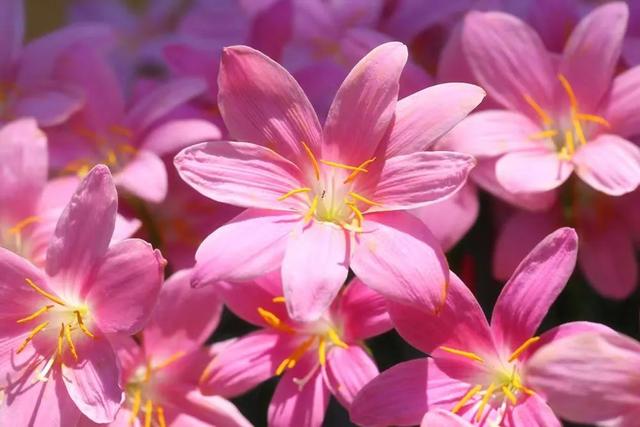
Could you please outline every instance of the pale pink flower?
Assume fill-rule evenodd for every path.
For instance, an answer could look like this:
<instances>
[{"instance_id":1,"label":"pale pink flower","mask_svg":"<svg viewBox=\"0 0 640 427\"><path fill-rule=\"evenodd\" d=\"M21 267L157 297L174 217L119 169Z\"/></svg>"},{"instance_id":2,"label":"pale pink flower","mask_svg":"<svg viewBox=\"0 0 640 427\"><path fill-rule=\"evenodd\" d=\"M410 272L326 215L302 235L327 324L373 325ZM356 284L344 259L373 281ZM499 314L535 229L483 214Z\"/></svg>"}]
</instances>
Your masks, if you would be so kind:
<instances>
[{"instance_id":1,"label":"pale pink flower","mask_svg":"<svg viewBox=\"0 0 640 427\"><path fill-rule=\"evenodd\" d=\"M545 238L523 261L503 290L494 308L490 325L486 320L484 313L468 288L452 273L446 303L440 313L433 315L412 307L392 303L389 308L392 320L400 335L414 346L433 357L401 363L383 373L363 388L356 398L351 409L351 418L357 423L365 425L413 425L419 423L426 412L443 408L459 415L474 425L534 426L561 425L552 410L527 380L527 368L529 359L536 350L560 338L584 331L607 329L601 325L584 322L563 324L538 336L535 333L551 305L566 284L575 264L577 252L577 236L572 229L564 228L557 231Z\"/></svg>"},{"instance_id":2,"label":"pale pink flower","mask_svg":"<svg viewBox=\"0 0 640 427\"><path fill-rule=\"evenodd\" d=\"M87 176L77 190L59 220L47 252L46 273L12 252L0 247L0 329L2 337L0 352L1 383L4 395L0 421L3 425L38 425L73 426L82 414L99 423L113 421L124 396L119 384L119 367L108 337L113 334L133 334L140 330L150 315L163 279L164 260L148 243L137 239L128 239L109 246L114 229L117 209L117 195L109 170L104 166L96 166Z\"/></svg>"},{"instance_id":3,"label":"pale pink flower","mask_svg":"<svg viewBox=\"0 0 640 427\"><path fill-rule=\"evenodd\" d=\"M269 425L273 427L300 426L321 426L332 393L347 409L360 388L378 374L378 370L362 341L391 329L384 298L369 289L357 279L351 281L321 318L313 322L296 322L288 316L279 275L271 273L254 281L240 284L218 283L218 291L225 304L239 317L263 329L258 330L238 339L227 346L212 360L203 375L202 390L206 395L212 393L233 396L241 394L272 377L281 376L270 404L268 415Z\"/></svg>"},{"instance_id":4,"label":"pale pink flower","mask_svg":"<svg viewBox=\"0 0 640 427\"><path fill-rule=\"evenodd\" d=\"M162 287L153 314L140 335L140 344L127 336L114 342L122 368L121 379L126 395L124 403L111 427L120 427L152 425L160 427L175 426L207 425L221 427L246 427L251 425L233 404L217 393L208 397L201 394L198 387L201 374L209 362L226 343L216 344L210 350L202 346L217 326L222 312L222 303L216 298L214 286L195 290L189 286L190 270L181 270L170 277ZM84 419L83 427L98 425Z\"/></svg>"},{"instance_id":5,"label":"pale pink flower","mask_svg":"<svg viewBox=\"0 0 640 427\"><path fill-rule=\"evenodd\" d=\"M597 8L579 22L569 38L559 59L548 53L539 36L525 23L513 16L495 12L484 13L472 12L466 18L462 35L464 51L475 76L493 100L506 109L482 111L471 116L457 127L451 137L455 139L455 149L472 154L481 159L480 164L494 164L496 183L509 193L520 194L549 192L564 183L574 171L579 178L598 191L614 196L619 196L635 190L640 182L640 148L626 139L639 133L635 92L640 74L640 68L634 68L613 79L613 75L619 59L628 16L628 8L623 2L613 2Z\"/></svg>"},{"instance_id":6,"label":"pale pink flower","mask_svg":"<svg viewBox=\"0 0 640 427\"><path fill-rule=\"evenodd\" d=\"M248 47L225 48L221 63L219 105L226 124L232 136L242 142L221 141L195 145L182 151L175 159L176 167L184 180L204 195L218 201L250 208L206 238L197 253L193 284L198 285L224 280L241 281L250 279L281 267L287 307L295 320L315 320L326 310L346 279L349 267L368 285L392 299L406 301L435 309L442 303L448 272L446 261L434 237L419 220L402 211L422 206L452 194L463 184L474 162L472 157L453 152L426 152L422 150L453 126L481 101L484 92L476 86L457 84L430 87L397 103L398 79L407 56L406 48L401 43L389 43L372 50L351 72L337 93L323 130L306 96L292 77L274 61Z\"/></svg>"}]
</instances>

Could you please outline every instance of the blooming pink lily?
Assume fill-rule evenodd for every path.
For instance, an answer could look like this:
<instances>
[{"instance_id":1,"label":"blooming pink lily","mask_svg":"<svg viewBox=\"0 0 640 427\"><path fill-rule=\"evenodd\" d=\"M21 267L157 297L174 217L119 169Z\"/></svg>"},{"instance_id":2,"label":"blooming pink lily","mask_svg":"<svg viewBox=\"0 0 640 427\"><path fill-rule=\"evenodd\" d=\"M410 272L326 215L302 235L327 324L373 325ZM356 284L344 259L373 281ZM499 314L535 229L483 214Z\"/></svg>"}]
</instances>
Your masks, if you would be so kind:
<instances>
[{"instance_id":1,"label":"blooming pink lily","mask_svg":"<svg viewBox=\"0 0 640 427\"><path fill-rule=\"evenodd\" d=\"M424 152L426 147L450 129L480 102L484 92L474 85L456 84L431 87L397 102L399 76L407 57L406 46L391 42L375 48L356 65L338 91L323 130L311 106L296 82L281 66L255 50L241 46L224 49L219 80L219 106L231 136L243 142L223 141L194 145L176 155L175 164L182 178L203 195L221 202L251 208L207 237L197 252L193 284L198 285L224 280L244 281L281 268L287 307L295 320L316 320L324 313L346 279L349 267L369 286L391 298L435 309L441 304L448 276L447 263L434 237L420 221L403 211L436 202L456 191L464 182L475 161L470 156L449 152Z\"/></svg>"},{"instance_id":2,"label":"blooming pink lily","mask_svg":"<svg viewBox=\"0 0 640 427\"><path fill-rule=\"evenodd\" d=\"M154 425L160 427L187 425L210 425L224 427L247 427L251 425L240 413L233 404L220 395L203 396L198 389L199 379L208 362L225 343L218 344L210 350L202 346L217 326L222 312L222 305L216 297L214 286L194 290L189 286L190 270L181 270L170 277L163 286L153 313L141 334L141 344L128 337L118 340L116 346L122 368L122 382L126 396L124 403L111 427L126 427L134 425ZM86 420L83 426L98 425Z\"/></svg>"},{"instance_id":3,"label":"blooming pink lily","mask_svg":"<svg viewBox=\"0 0 640 427\"><path fill-rule=\"evenodd\" d=\"M384 298L363 285L358 279L353 279L319 320L307 323L296 322L287 315L279 275L271 273L252 282L237 284L220 283L217 287L224 302L236 315L257 326L263 328L238 339L227 346L212 360L203 375L202 390L204 394L217 393L232 396L242 394L275 375L282 375L271 401L268 416L269 426L321 426L331 393L348 409L359 388L378 374L377 368L362 341L391 329Z\"/></svg>"},{"instance_id":4,"label":"blooming pink lily","mask_svg":"<svg viewBox=\"0 0 640 427\"><path fill-rule=\"evenodd\" d=\"M0 350L0 364L4 399L0 414L1 424L73 426L82 414L97 423L112 422L124 398L119 382L119 367L108 337L114 334L130 335L140 330L150 315L162 283L165 260L147 243L137 239L129 239L108 247L114 230L117 207L117 195L109 170L104 166L96 166L84 179L61 216L47 252L46 273L12 252L0 247L0 328L2 339Z\"/></svg>"},{"instance_id":5,"label":"blooming pink lily","mask_svg":"<svg viewBox=\"0 0 640 427\"><path fill-rule=\"evenodd\" d=\"M475 425L535 426L561 425L552 410L531 385L527 377L528 360L535 351L553 341L583 331L607 329L599 325L586 322L578 322L561 325L538 336L534 334L550 306L564 287L575 265L577 253L577 237L573 229L563 228L548 236L523 261L503 290L494 308L490 326L478 303L465 285L452 274L446 304L438 315L430 315L413 307L390 304L390 314L397 330L410 344L433 357L404 362L386 371L363 388L352 405L351 416L354 422L365 425L411 425L419 423L426 412L437 409L449 410Z\"/></svg>"},{"instance_id":6,"label":"blooming pink lily","mask_svg":"<svg viewBox=\"0 0 640 427\"><path fill-rule=\"evenodd\" d=\"M484 13L472 12L466 17L462 38L466 57L476 77L492 99L505 108L485 111L472 115L450 135L456 140L455 149L481 157L481 163L495 162L496 183L510 193L541 193L556 189L575 171L578 177L596 190L615 196L631 192L640 185L640 148L626 139L640 133L637 120L637 104L634 90L638 85L640 68L634 68L613 79L615 69L618 62L627 22L628 8L623 2L612 2L597 8L579 22L569 38L559 60L548 53L538 35L525 23L513 16L495 12Z\"/></svg>"}]
</instances>

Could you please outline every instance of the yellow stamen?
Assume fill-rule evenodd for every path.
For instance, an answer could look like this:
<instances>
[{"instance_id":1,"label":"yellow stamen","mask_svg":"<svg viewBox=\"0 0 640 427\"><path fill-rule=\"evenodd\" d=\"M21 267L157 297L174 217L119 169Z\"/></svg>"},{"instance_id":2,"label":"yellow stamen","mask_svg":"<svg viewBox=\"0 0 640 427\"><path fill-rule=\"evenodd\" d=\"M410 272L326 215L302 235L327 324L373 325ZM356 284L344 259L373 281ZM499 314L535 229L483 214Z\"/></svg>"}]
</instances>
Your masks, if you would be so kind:
<instances>
[{"instance_id":1,"label":"yellow stamen","mask_svg":"<svg viewBox=\"0 0 640 427\"><path fill-rule=\"evenodd\" d=\"M559 159L568 161L571 160L572 156L567 152L567 147L565 146L563 146L558 154Z\"/></svg>"},{"instance_id":2,"label":"yellow stamen","mask_svg":"<svg viewBox=\"0 0 640 427\"><path fill-rule=\"evenodd\" d=\"M113 150L109 150L107 153L106 164L109 166L113 166L117 165L118 162L117 157L114 151Z\"/></svg>"},{"instance_id":3,"label":"yellow stamen","mask_svg":"<svg viewBox=\"0 0 640 427\"><path fill-rule=\"evenodd\" d=\"M145 419L144 426L147 427L151 427L152 416L153 410L153 404L151 400L152 399L148 399L145 404L144 412L145 414Z\"/></svg>"},{"instance_id":4,"label":"yellow stamen","mask_svg":"<svg viewBox=\"0 0 640 427\"><path fill-rule=\"evenodd\" d=\"M534 337L530 338L527 340L512 353L508 360L509 362L513 362L515 360L530 346L541 339L538 335Z\"/></svg>"},{"instance_id":5,"label":"yellow stamen","mask_svg":"<svg viewBox=\"0 0 640 427\"><path fill-rule=\"evenodd\" d=\"M518 389L531 396L535 394L536 393L532 390L523 385L520 380L517 376L512 380L513 385Z\"/></svg>"},{"instance_id":6,"label":"yellow stamen","mask_svg":"<svg viewBox=\"0 0 640 427\"><path fill-rule=\"evenodd\" d=\"M347 350L348 346L344 341L343 342L337 333L333 328L332 328L327 331L327 336L335 345L340 347Z\"/></svg>"},{"instance_id":7,"label":"yellow stamen","mask_svg":"<svg viewBox=\"0 0 640 427\"><path fill-rule=\"evenodd\" d=\"M17 354L21 353L32 340L38 332L42 331L49 323L49 321L46 321L38 325L33 329L32 330L23 342L18 348L16 351L16 355Z\"/></svg>"},{"instance_id":8,"label":"yellow stamen","mask_svg":"<svg viewBox=\"0 0 640 427\"><path fill-rule=\"evenodd\" d=\"M358 209L355 203L347 201L345 203L352 211L355 215L357 219L358 225L358 227L362 227L362 222L363 224L364 218L362 212Z\"/></svg>"},{"instance_id":9,"label":"yellow stamen","mask_svg":"<svg viewBox=\"0 0 640 427\"><path fill-rule=\"evenodd\" d=\"M75 312L77 321L79 327L83 333L91 338L95 338L95 335L89 331L85 324L84 324L82 316L79 310L77 310L73 312Z\"/></svg>"},{"instance_id":10,"label":"yellow stamen","mask_svg":"<svg viewBox=\"0 0 640 427\"><path fill-rule=\"evenodd\" d=\"M63 349L64 331L64 323L62 323L61 326L57 342L57 353L58 357L62 357L63 353Z\"/></svg>"},{"instance_id":11,"label":"yellow stamen","mask_svg":"<svg viewBox=\"0 0 640 427\"><path fill-rule=\"evenodd\" d=\"M163 369L175 362L181 358L187 353L183 351L179 351L170 356L166 359L154 367L155 370L158 370Z\"/></svg>"},{"instance_id":12,"label":"yellow stamen","mask_svg":"<svg viewBox=\"0 0 640 427\"><path fill-rule=\"evenodd\" d=\"M353 192L349 192L349 195L355 199L359 201L367 204L373 206L382 206L382 204L373 201L368 199L365 197L357 193Z\"/></svg>"},{"instance_id":13,"label":"yellow stamen","mask_svg":"<svg viewBox=\"0 0 640 427\"><path fill-rule=\"evenodd\" d=\"M318 162L316 158L313 153L309 147L305 142L301 141L302 145L303 145L304 149L309 157L313 166L316 178L318 181L320 178L320 170Z\"/></svg>"},{"instance_id":14,"label":"yellow stamen","mask_svg":"<svg viewBox=\"0 0 640 427\"><path fill-rule=\"evenodd\" d=\"M580 121L575 118L573 120L574 129L575 128L578 139L582 145L585 145L587 142L582 126L580 122Z\"/></svg>"},{"instance_id":15,"label":"yellow stamen","mask_svg":"<svg viewBox=\"0 0 640 427\"><path fill-rule=\"evenodd\" d=\"M324 338L320 338L318 348L318 352L319 362L321 366L325 366L326 362L326 342Z\"/></svg>"},{"instance_id":16,"label":"yellow stamen","mask_svg":"<svg viewBox=\"0 0 640 427\"><path fill-rule=\"evenodd\" d=\"M326 160L320 160L320 162L329 166L349 170L356 172L368 172L367 170L362 168L358 166L353 166L340 163Z\"/></svg>"},{"instance_id":17,"label":"yellow stamen","mask_svg":"<svg viewBox=\"0 0 640 427\"><path fill-rule=\"evenodd\" d=\"M159 427L166 427L166 421L163 407L158 405L156 409L157 413L157 416Z\"/></svg>"},{"instance_id":18,"label":"yellow stamen","mask_svg":"<svg viewBox=\"0 0 640 427\"><path fill-rule=\"evenodd\" d=\"M362 163L347 177L343 183L346 184L354 180L361 171L362 171L366 172L365 167L376 160L376 156L372 158L367 160Z\"/></svg>"},{"instance_id":19,"label":"yellow stamen","mask_svg":"<svg viewBox=\"0 0 640 427\"><path fill-rule=\"evenodd\" d=\"M35 291L53 302L62 306L66 306L66 305L62 300L38 287L31 279L27 278L25 280L28 285L35 290Z\"/></svg>"},{"instance_id":20,"label":"yellow stamen","mask_svg":"<svg viewBox=\"0 0 640 427\"><path fill-rule=\"evenodd\" d=\"M127 144L119 144L118 143L117 148L120 152L130 154L134 154L138 152L137 148L134 147L134 146Z\"/></svg>"},{"instance_id":21,"label":"yellow stamen","mask_svg":"<svg viewBox=\"0 0 640 427\"><path fill-rule=\"evenodd\" d=\"M575 151L575 146L573 137L573 133L571 130L567 130L566 132L565 130L565 142L566 154L568 154L570 158L571 157Z\"/></svg>"},{"instance_id":22,"label":"yellow stamen","mask_svg":"<svg viewBox=\"0 0 640 427\"><path fill-rule=\"evenodd\" d=\"M316 211L318 203L318 196L316 195L313 200L309 209L305 215L304 218L305 222L309 222L312 218Z\"/></svg>"},{"instance_id":23,"label":"yellow stamen","mask_svg":"<svg viewBox=\"0 0 640 427\"><path fill-rule=\"evenodd\" d=\"M468 401L482 389L482 385L477 385L473 387L464 395L464 396L454 407L451 411L452 413L456 414Z\"/></svg>"},{"instance_id":24,"label":"yellow stamen","mask_svg":"<svg viewBox=\"0 0 640 427\"><path fill-rule=\"evenodd\" d=\"M131 138L133 136L133 132L129 129L123 126L117 125L112 125L108 128L112 133L123 136L127 138Z\"/></svg>"},{"instance_id":25,"label":"yellow stamen","mask_svg":"<svg viewBox=\"0 0 640 427\"><path fill-rule=\"evenodd\" d=\"M605 127L610 128L611 126L609 122L604 118L600 116L589 114L581 113L577 113L579 114L575 114L575 118L579 120L591 122L599 124Z\"/></svg>"},{"instance_id":26,"label":"yellow stamen","mask_svg":"<svg viewBox=\"0 0 640 427\"><path fill-rule=\"evenodd\" d=\"M71 328L69 324L68 324L64 326L65 337L67 342L69 346L70 351L72 355L75 360L78 360L78 355L74 344L72 340L71 333Z\"/></svg>"},{"instance_id":27,"label":"yellow stamen","mask_svg":"<svg viewBox=\"0 0 640 427\"><path fill-rule=\"evenodd\" d=\"M478 422L481 420L484 409L492 396L494 391L495 391L496 385L492 382L487 389L476 414L475 421Z\"/></svg>"},{"instance_id":28,"label":"yellow stamen","mask_svg":"<svg viewBox=\"0 0 640 427\"><path fill-rule=\"evenodd\" d=\"M346 230L356 233L358 233L362 232L362 228L358 226L354 226L350 224L345 222L346 223L340 223L341 227L345 229Z\"/></svg>"},{"instance_id":29,"label":"yellow stamen","mask_svg":"<svg viewBox=\"0 0 640 427\"><path fill-rule=\"evenodd\" d=\"M134 401L133 401L131 414L129 418L129 425L133 425L138 417L141 405L142 393L140 389L137 389L134 394Z\"/></svg>"},{"instance_id":30,"label":"yellow stamen","mask_svg":"<svg viewBox=\"0 0 640 427\"><path fill-rule=\"evenodd\" d=\"M273 328L284 332L291 333L295 332L290 326L285 323L278 317L273 313L261 307L257 308L258 313L269 326Z\"/></svg>"},{"instance_id":31,"label":"yellow stamen","mask_svg":"<svg viewBox=\"0 0 640 427\"><path fill-rule=\"evenodd\" d=\"M17 320L16 322L19 323L23 323L34 319L54 307L54 305L46 305L38 310L32 314L28 316Z\"/></svg>"},{"instance_id":32,"label":"yellow stamen","mask_svg":"<svg viewBox=\"0 0 640 427\"><path fill-rule=\"evenodd\" d=\"M17 234L21 232L27 226L37 222L41 220L38 216L30 216L20 221L15 225L7 231L11 234Z\"/></svg>"},{"instance_id":33,"label":"yellow stamen","mask_svg":"<svg viewBox=\"0 0 640 427\"><path fill-rule=\"evenodd\" d=\"M284 296L277 296L279 297L274 297L272 300L272 302L277 303L285 303L286 301Z\"/></svg>"},{"instance_id":34,"label":"yellow stamen","mask_svg":"<svg viewBox=\"0 0 640 427\"><path fill-rule=\"evenodd\" d=\"M573 110L576 111L578 110L578 104L577 99L573 90L569 82L564 75L560 74L558 74L558 78L560 82L567 94L568 95L570 104Z\"/></svg>"},{"instance_id":35,"label":"yellow stamen","mask_svg":"<svg viewBox=\"0 0 640 427\"><path fill-rule=\"evenodd\" d=\"M294 189L281 196L277 198L278 201L282 201L296 194L303 193L305 193L311 191L311 188L305 187L301 188Z\"/></svg>"},{"instance_id":36,"label":"yellow stamen","mask_svg":"<svg viewBox=\"0 0 640 427\"><path fill-rule=\"evenodd\" d=\"M525 100L532 108L538 115L544 124L548 124L552 123L552 119L550 117L534 99L528 95L524 95Z\"/></svg>"},{"instance_id":37,"label":"yellow stamen","mask_svg":"<svg viewBox=\"0 0 640 427\"><path fill-rule=\"evenodd\" d=\"M514 394L510 391L508 387L503 385L501 388L506 397L508 398L510 402L514 405L517 403L517 399Z\"/></svg>"},{"instance_id":38,"label":"yellow stamen","mask_svg":"<svg viewBox=\"0 0 640 427\"><path fill-rule=\"evenodd\" d=\"M558 131L554 129L548 129L550 130L541 131L530 135L528 139L535 140L539 140L543 139L552 138L558 135Z\"/></svg>"},{"instance_id":39,"label":"yellow stamen","mask_svg":"<svg viewBox=\"0 0 640 427\"><path fill-rule=\"evenodd\" d=\"M291 369L295 366L297 362L306 352L312 345L316 338L314 335L306 340L301 344L295 348L291 355L284 360L277 368L275 374L278 376L282 374L286 368Z\"/></svg>"},{"instance_id":40,"label":"yellow stamen","mask_svg":"<svg viewBox=\"0 0 640 427\"><path fill-rule=\"evenodd\" d=\"M450 353L453 354L471 359L479 362L482 363L484 362L483 358L472 352L469 352L456 349L444 346L440 346L439 349Z\"/></svg>"}]
</instances>

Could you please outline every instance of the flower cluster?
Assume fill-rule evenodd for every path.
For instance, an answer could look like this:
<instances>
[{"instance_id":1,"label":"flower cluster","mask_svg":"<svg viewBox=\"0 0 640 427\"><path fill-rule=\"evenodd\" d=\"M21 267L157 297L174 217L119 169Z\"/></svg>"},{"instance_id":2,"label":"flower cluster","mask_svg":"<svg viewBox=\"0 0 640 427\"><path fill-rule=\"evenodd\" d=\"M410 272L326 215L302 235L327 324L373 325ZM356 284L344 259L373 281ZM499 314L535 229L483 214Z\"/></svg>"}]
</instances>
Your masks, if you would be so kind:
<instances>
[{"instance_id":1,"label":"flower cluster","mask_svg":"<svg viewBox=\"0 0 640 427\"><path fill-rule=\"evenodd\" d=\"M0 426L216 427L357 425L548 427L568 422L635 427L640 413L640 342L629 336L638 328L590 315L583 288L614 308L631 302L637 324L638 249L640 236L640 5L637 1L543 0L240 0L68 1L57 29L33 38L43 17L59 11L51 3L4 0L0 6ZM568 316L547 316L558 299L571 303ZM267 398L254 394L247 410L241 399L257 387Z\"/></svg>"}]
</instances>

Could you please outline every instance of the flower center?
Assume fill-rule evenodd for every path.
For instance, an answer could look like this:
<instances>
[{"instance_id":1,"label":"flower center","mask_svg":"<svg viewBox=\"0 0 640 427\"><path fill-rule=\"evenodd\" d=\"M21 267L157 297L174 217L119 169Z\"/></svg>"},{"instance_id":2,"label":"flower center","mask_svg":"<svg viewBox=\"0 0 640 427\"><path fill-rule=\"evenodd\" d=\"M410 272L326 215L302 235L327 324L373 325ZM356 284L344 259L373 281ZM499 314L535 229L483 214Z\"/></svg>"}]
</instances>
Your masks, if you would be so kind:
<instances>
[{"instance_id":1,"label":"flower center","mask_svg":"<svg viewBox=\"0 0 640 427\"><path fill-rule=\"evenodd\" d=\"M527 95L523 96L525 100L541 119L544 130L530 135L529 138L533 140L551 140L554 146L559 159L567 161L571 160L577 149L581 146L587 144L587 137L591 135L599 125L607 128L611 126L606 119L600 116L581 112L579 108L577 98L573 89L569 82L564 75L559 74L558 78L567 95L570 107L568 115L555 120L531 97Z\"/></svg>"}]
</instances>

